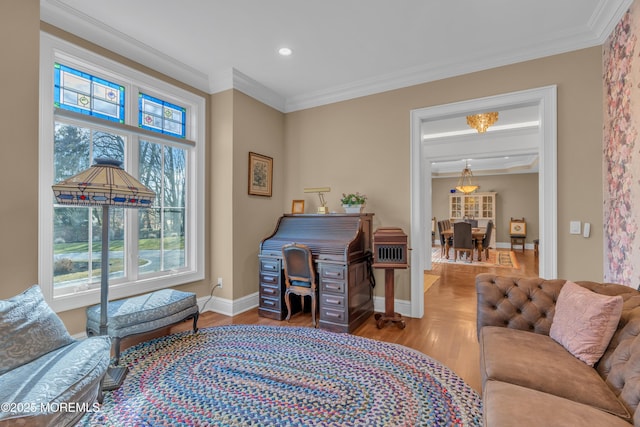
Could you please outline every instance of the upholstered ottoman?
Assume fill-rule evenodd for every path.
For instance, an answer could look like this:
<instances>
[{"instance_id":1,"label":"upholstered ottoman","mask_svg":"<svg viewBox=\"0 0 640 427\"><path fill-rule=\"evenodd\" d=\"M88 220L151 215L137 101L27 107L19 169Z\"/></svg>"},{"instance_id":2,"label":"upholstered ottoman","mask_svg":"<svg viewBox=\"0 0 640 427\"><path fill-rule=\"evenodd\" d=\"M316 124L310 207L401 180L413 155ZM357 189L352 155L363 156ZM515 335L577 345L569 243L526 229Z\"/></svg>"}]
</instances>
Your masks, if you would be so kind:
<instances>
[{"instance_id":1,"label":"upholstered ottoman","mask_svg":"<svg viewBox=\"0 0 640 427\"><path fill-rule=\"evenodd\" d=\"M193 318L193 331L197 332L197 322L199 314L195 293L179 291L171 289L164 289L155 292L121 300L110 301L108 305L108 334L113 340L115 355L115 365L119 364L120 350L120 340L129 336L148 332L171 325ZM100 331L100 304L86 308L87 320L86 332L88 336L99 335Z\"/></svg>"}]
</instances>

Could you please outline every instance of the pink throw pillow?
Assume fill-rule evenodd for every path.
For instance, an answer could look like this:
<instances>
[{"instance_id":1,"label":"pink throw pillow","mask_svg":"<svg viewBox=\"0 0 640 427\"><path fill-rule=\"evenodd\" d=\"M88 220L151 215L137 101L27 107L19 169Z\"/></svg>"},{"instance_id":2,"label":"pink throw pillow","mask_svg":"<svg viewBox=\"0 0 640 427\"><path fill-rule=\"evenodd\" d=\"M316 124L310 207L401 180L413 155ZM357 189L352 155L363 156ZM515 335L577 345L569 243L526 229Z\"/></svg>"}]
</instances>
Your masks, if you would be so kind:
<instances>
[{"instance_id":1,"label":"pink throw pillow","mask_svg":"<svg viewBox=\"0 0 640 427\"><path fill-rule=\"evenodd\" d=\"M555 313L549 335L577 358L592 367L601 358L617 328L622 312L623 300L621 296L608 296L599 294L578 285L568 280L563 286L556 302Z\"/></svg>"}]
</instances>

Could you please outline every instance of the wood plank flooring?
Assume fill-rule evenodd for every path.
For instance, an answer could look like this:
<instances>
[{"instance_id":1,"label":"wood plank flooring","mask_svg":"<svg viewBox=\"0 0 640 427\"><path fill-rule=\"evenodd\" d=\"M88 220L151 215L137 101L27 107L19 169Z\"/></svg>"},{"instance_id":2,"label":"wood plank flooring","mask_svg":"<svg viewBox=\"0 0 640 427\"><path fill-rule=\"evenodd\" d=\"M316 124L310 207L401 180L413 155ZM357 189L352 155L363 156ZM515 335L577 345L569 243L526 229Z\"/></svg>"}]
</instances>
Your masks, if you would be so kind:
<instances>
[{"instance_id":1,"label":"wood plank flooring","mask_svg":"<svg viewBox=\"0 0 640 427\"><path fill-rule=\"evenodd\" d=\"M354 335L400 344L421 351L448 366L478 392L481 388L481 381L479 369L479 349L476 333L476 308L475 275L486 272L507 275L538 276L538 263L532 250L515 252L520 268L514 269L499 267L482 267L470 265L436 264L429 273L439 275L440 279L425 292L425 314L422 319L406 318L406 328L401 330L396 325L390 324L382 329L378 329L373 316L355 331ZM233 324L248 324L306 326L311 324L309 314L294 316L289 323L259 317L256 308L232 317L210 312L203 312L198 323L200 328ZM191 325L189 321L163 331L129 338L122 341L123 348L154 337L189 329Z\"/></svg>"}]
</instances>

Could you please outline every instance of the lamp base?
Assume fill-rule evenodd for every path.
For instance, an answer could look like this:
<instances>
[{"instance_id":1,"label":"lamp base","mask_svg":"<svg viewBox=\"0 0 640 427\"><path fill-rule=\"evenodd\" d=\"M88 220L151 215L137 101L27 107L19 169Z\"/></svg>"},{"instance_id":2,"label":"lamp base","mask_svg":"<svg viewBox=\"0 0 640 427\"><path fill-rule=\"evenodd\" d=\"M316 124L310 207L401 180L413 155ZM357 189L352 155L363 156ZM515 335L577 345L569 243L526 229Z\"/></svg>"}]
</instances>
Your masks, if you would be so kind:
<instances>
[{"instance_id":1,"label":"lamp base","mask_svg":"<svg viewBox=\"0 0 640 427\"><path fill-rule=\"evenodd\" d=\"M106 373L102 383L102 390L105 391L115 390L121 386L128 372L128 367L119 367L111 366L107 369L107 373Z\"/></svg>"},{"instance_id":2,"label":"lamp base","mask_svg":"<svg viewBox=\"0 0 640 427\"><path fill-rule=\"evenodd\" d=\"M320 214L328 214L328 207L324 206L321 206L317 208L317 213Z\"/></svg>"}]
</instances>

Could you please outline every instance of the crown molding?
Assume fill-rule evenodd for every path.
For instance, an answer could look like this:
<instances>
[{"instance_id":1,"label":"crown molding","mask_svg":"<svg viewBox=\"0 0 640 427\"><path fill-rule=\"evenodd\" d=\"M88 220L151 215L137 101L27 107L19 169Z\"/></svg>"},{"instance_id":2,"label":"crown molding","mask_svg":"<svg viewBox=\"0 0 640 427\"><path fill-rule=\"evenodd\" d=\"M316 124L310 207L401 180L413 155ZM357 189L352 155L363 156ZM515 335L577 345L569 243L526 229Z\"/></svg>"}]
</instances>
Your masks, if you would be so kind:
<instances>
[{"instance_id":1,"label":"crown molding","mask_svg":"<svg viewBox=\"0 0 640 427\"><path fill-rule=\"evenodd\" d=\"M40 19L45 22L107 49L200 90L206 92L209 88L209 79L208 75L184 64L160 51L137 40L79 11L59 0L40 0Z\"/></svg>"},{"instance_id":2,"label":"crown molding","mask_svg":"<svg viewBox=\"0 0 640 427\"><path fill-rule=\"evenodd\" d=\"M297 96L287 99L285 113L319 106L426 83L437 80L508 65L600 45L604 43L633 2L633 0L623 0L619 2L601 0L583 31L565 34L561 40L541 40L516 54L512 52L484 52L471 60L452 62L436 67L425 65L402 71L327 89Z\"/></svg>"},{"instance_id":3,"label":"crown molding","mask_svg":"<svg viewBox=\"0 0 640 427\"><path fill-rule=\"evenodd\" d=\"M88 16L59 0L41 0L41 19L46 22L136 61L153 69L210 94L234 88L284 113L301 110L426 83L437 80L489 69L603 44L634 0L609 1L601 0L585 28L577 32L564 34L561 40L541 39L515 54L511 52L485 51L479 53L475 58L448 62L439 66L425 65L329 88L286 98L271 89L234 68L217 75L207 75L103 23Z\"/></svg>"}]
</instances>

